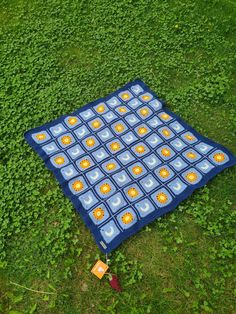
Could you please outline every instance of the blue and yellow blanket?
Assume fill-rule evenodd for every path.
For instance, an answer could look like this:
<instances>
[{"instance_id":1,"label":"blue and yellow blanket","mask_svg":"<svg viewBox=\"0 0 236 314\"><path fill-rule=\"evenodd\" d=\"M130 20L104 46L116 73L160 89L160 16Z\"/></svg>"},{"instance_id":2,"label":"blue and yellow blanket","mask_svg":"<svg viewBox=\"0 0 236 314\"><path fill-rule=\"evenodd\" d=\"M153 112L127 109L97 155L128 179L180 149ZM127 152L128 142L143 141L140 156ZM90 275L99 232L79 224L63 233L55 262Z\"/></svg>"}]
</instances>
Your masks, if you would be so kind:
<instances>
[{"instance_id":1,"label":"blue and yellow blanket","mask_svg":"<svg viewBox=\"0 0 236 314\"><path fill-rule=\"evenodd\" d=\"M236 163L236 158L224 147L202 136L164 106L163 102L139 79L126 85L108 96L88 104L69 115L64 116L42 126L26 132L25 137L27 141L41 157L47 166L55 175L65 194L72 202L93 234L98 245L102 251L108 253L114 249L124 240L158 217L175 209L180 202L185 199L196 189L206 184L211 178L224 169Z\"/></svg>"}]
</instances>

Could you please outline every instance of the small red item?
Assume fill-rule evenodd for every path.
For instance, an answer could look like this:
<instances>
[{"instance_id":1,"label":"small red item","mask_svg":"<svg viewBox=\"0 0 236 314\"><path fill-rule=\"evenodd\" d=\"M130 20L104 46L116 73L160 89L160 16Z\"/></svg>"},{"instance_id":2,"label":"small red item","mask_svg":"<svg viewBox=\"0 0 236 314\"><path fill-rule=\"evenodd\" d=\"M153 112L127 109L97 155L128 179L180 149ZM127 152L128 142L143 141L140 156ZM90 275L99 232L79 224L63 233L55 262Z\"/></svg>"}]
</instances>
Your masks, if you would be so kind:
<instances>
[{"instance_id":1,"label":"small red item","mask_svg":"<svg viewBox=\"0 0 236 314\"><path fill-rule=\"evenodd\" d=\"M120 283L117 276L113 274L109 274L109 283L112 288L113 289L119 292L123 291L122 290Z\"/></svg>"}]
</instances>

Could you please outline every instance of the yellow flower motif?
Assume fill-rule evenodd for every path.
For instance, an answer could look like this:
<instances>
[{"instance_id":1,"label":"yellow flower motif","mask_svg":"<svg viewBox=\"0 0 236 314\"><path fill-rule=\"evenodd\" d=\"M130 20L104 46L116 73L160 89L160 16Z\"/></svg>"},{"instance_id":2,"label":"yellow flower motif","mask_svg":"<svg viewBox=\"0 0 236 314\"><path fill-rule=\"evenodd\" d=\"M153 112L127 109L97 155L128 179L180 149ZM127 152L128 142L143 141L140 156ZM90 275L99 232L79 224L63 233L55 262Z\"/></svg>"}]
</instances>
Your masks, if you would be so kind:
<instances>
[{"instance_id":1,"label":"yellow flower motif","mask_svg":"<svg viewBox=\"0 0 236 314\"><path fill-rule=\"evenodd\" d=\"M148 108L144 108L140 110L140 114L143 116L147 116L149 112Z\"/></svg>"},{"instance_id":2,"label":"yellow flower motif","mask_svg":"<svg viewBox=\"0 0 236 314\"><path fill-rule=\"evenodd\" d=\"M104 216L104 210L102 208L98 207L99 208L94 209L93 214L94 218L98 220L102 220Z\"/></svg>"},{"instance_id":3,"label":"yellow flower motif","mask_svg":"<svg viewBox=\"0 0 236 314\"><path fill-rule=\"evenodd\" d=\"M84 186L82 182L80 180L76 180L72 185L72 188L76 191L81 191L82 190Z\"/></svg>"},{"instance_id":4,"label":"yellow flower motif","mask_svg":"<svg viewBox=\"0 0 236 314\"><path fill-rule=\"evenodd\" d=\"M144 101L148 101L150 98L150 96L148 95L143 95L142 98Z\"/></svg>"},{"instance_id":5,"label":"yellow flower motif","mask_svg":"<svg viewBox=\"0 0 236 314\"><path fill-rule=\"evenodd\" d=\"M163 168L161 168L159 172L160 176L163 178L167 178L170 174L171 173L167 170L169 169Z\"/></svg>"},{"instance_id":6,"label":"yellow flower motif","mask_svg":"<svg viewBox=\"0 0 236 314\"><path fill-rule=\"evenodd\" d=\"M168 120L170 117L167 113L163 113L161 116L162 119L164 120Z\"/></svg>"},{"instance_id":7,"label":"yellow flower motif","mask_svg":"<svg viewBox=\"0 0 236 314\"><path fill-rule=\"evenodd\" d=\"M104 183L104 184L100 186L100 191L102 194L106 194L110 192L111 191L111 187L108 183Z\"/></svg>"},{"instance_id":8,"label":"yellow flower motif","mask_svg":"<svg viewBox=\"0 0 236 314\"><path fill-rule=\"evenodd\" d=\"M192 152L188 152L190 153L187 153L187 157L191 159L195 159L196 158L196 154Z\"/></svg>"},{"instance_id":9,"label":"yellow flower motif","mask_svg":"<svg viewBox=\"0 0 236 314\"><path fill-rule=\"evenodd\" d=\"M222 153L216 153L213 157L216 162L223 162L225 159L225 155Z\"/></svg>"},{"instance_id":10,"label":"yellow flower motif","mask_svg":"<svg viewBox=\"0 0 236 314\"><path fill-rule=\"evenodd\" d=\"M92 127L95 128L99 128L101 125L100 121L98 120L96 120L92 122Z\"/></svg>"},{"instance_id":11,"label":"yellow flower motif","mask_svg":"<svg viewBox=\"0 0 236 314\"><path fill-rule=\"evenodd\" d=\"M56 164L60 165L64 163L65 161L64 157L60 156L59 156L54 159L54 160Z\"/></svg>"},{"instance_id":12,"label":"yellow flower motif","mask_svg":"<svg viewBox=\"0 0 236 314\"><path fill-rule=\"evenodd\" d=\"M114 163L110 163L106 165L106 169L109 170L114 170L116 168L116 164Z\"/></svg>"},{"instance_id":13,"label":"yellow flower motif","mask_svg":"<svg viewBox=\"0 0 236 314\"><path fill-rule=\"evenodd\" d=\"M99 105L101 106L98 106L96 110L98 111L96 112L103 113L105 110L105 106L103 105Z\"/></svg>"},{"instance_id":14,"label":"yellow flower motif","mask_svg":"<svg viewBox=\"0 0 236 314\"><path fill-rule=\"evenodd\" d=\"M128 192L127 192L130 197L133 198L137 197L139 194L138 190L135 188L133 187L129 189Z\"/></svg>"},{"instance_id":15,"label":"yellow flower motif","mask_svg":"<svg viewBox=\"0 0 236 314\"><path fill-rule=\"evenodd\" d=\"M94 138L88 138L86 141L86 145L90 147L93 147L95 145L95 141Z\"/></svg>"},{"instance_id":16,"label":"yellow flower motif","mask_svg":"<svg viewBox=\"0 0 236 314\"><path fill-rule=\"evenodd\" d=\"M126 224L128 224L132 222L133 220L133 216L130 212L126 212L121 218L123 223Z\"/></svg>"},{"instance_id":17,"label":"yellow flower motif","mask_svg":"<svg viewBox=\"0 0 236 314\"><path fill-rule=\"evenodd\" d=\"M114 151L118 151L120 149L120 145L119 142L112 142L110 145L111 150Z\"/></svg>"},{"instance_id":18,"label":"yellow flower motif","mask_svg":"<svg viewBox=\"0 0 236 314\"><path fill-rule=\"evenodd\" d=\"M121 95L122 99L127 100L131 97L130 96L128 93L124 93Z\"/></svg>"},{"instance_id":19,"label":"yellow flower motif","mask_svg":"<svg viewBox=\"0 0 236 314\"><path fill-rule=\"evenodd\" d=\"M161 151L162 155L166 157L168 157L172 154L171 153L170 149L166 148L163 148Z\"/></svg>"},{"instance_id":20,"label":"yellow flower motif","mask_svg":"<svg viewBox=\"0 0 236 314\"><path fill-rule=\"evenodd\" d=\"M164 192L160 192L162 193L159 193L156 197L159 202L163 204L167 202L168 201L168 197Z\"/></svg>"},{"instance_id":21,"label":"yellow flower motif","mask_svg":"<svg viewBox=\"0 0 236 314\"><path fill-rule=\"evenodd\" d=\"M61 139L62 143L65 145L69 145L71 142L71 137L69 136L63 136Z\"/></svg>"},{"instance_id":22,"label":"yellow flower motif","mask_svg":"<svg viewBox=\"0 0 236 314\"><path fill-rule=\"evenodd\" d=\"M190 172L186 175L186 179L191 182L197 181L196 180L197 178L197 174L194 172Z\"/></svg>"},{"instance_id":23,"label":"yellow flower motif","mask_svg":"<svg viewBox=\"0 0 236 314\"><path fill-rule=\"evenodd\" d=\"M115 130L118 132L122 132L124 129L124 125L120 124L116 124L118 125L115 125Z\"/></svg>"},{"instance_id":24,"label":"yellow flower motif","mask_svg":"<svg viewBox=\"0 0 236 314\"><path fill-rule=\"evenodd\" d=\"M168 129L163 129L162 132L163 135L169 137L171 133L170 132Z\"/></svg>"},{"instance_id":25,"label":"yellow flower motif","mask_svg":"<svg viewBox=\"0 0 236 314\"><path fill-rule=\"evenodd\" d=\"M186 139L191 141L195 139L195 137L189 134L186 134L185 137Z\"/></svg>"},{"instance_id":26,"label":"yellow flower motif","mask_svg":"<svg viewBox=\"0 0 236 314\"><path fill-rule=\"evenodd\" d=\"M138 133L141 135L143 135L147 133L147 128L145 127L141 127L138 129Z\"/></svg>"},{"instance_id":27,"label":"yellow flower motif","mask_svg":"<svg viewBox=\"0 0 236 314\"><path fill-rule=\"evenodd\" d=\"M133 173L137 175L141 174L143 171L142 167L138 166L136 166L132 168Z\"/></svg>"},{"instance_id":28,"label":"yellow flower motif","mask_svg":"<svg viewBox=\"0 0 236 314\"><path fill-rule=\"evenodd\" d=\"M145 152L145 147L142 145L140 145L136 147L135 150L137 153L141 154Z\"/></svg>"},{"instance_id":29,"label":"yellow flower motif","mask_svg":"<svg viewBox=\"0 0 236 314\"><path fill-rule=\"evenodd\" d=\"M80 164L81 168L85 169L89 167L90 167L90 161L87 159L85 159L81 161Z\"/></svg>"},{"instance_id":30,"label":"yellow flower motif","mask_svg":"<svg viewBox=\"0 0 236 314\"><path fill-rule=\"evenodd\" d=\"M120 113L126 113L127 111L126 107L119 107L118 109Z\"/></svg>"},{"instance_id":31,"label":"yellow flower motif","mask_svg":"<svg viewBox=\"0 0 236 314\"><path fill-rule=\"evenodd\" d=\"M68 119L68 123L71 125L73 125L77 123L78 119L75 117L71 117Z\"/></svg>"},{"instance_id":32,"label":"yellow flower motif","mask_svg":"<svg viewBox=\"0 0 236 314\"><path fill-rule=\"evenodd\" d=\"M46 134L42 133L38 134L37 133L36 137L38 140L42 140L46 139Z\"/></svg>"}]
</instances>

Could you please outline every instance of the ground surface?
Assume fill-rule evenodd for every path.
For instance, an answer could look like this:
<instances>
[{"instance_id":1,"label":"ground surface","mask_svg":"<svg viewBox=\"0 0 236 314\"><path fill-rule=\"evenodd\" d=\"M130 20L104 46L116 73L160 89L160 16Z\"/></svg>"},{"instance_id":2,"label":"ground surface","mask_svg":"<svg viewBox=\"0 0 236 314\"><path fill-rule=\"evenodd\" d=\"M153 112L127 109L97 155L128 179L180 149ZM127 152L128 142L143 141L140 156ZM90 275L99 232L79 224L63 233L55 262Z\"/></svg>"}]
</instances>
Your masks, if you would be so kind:
<instances>
[{"instance_id":1,"label":"ground surface","mask_svg":"<svg viewBox=\"0 0 236 314\"><path fill-rule=\"evenodd\" d=\"M0 312L9 314L26 313L88 314L97 313L235 313L234 300L236 292L233 278L235 274L234 261L236 247L234 235L236 168L227 169L203 188L197 191L171 214L153 223L125 242L111 256L111 267L119 276L125 290L121 295L111 290L106 280L98 281L89 271L100 253L90 233L65 197L53 176L23 139L24 132L72 111L88 102L105 95L138 76L167 101L168 107L203 134L224 145L236 154L235 132L236 128L235 57L236 10L234 1L227 0L203 1L125 1L95 0L91 1L51 0L11 1L1 1L0 21L1 55L0 124L1 136L0 195ZM56 293L51 295L34 293L13 285L11 281L31 288Z\"/></svg>"}]
</instances>

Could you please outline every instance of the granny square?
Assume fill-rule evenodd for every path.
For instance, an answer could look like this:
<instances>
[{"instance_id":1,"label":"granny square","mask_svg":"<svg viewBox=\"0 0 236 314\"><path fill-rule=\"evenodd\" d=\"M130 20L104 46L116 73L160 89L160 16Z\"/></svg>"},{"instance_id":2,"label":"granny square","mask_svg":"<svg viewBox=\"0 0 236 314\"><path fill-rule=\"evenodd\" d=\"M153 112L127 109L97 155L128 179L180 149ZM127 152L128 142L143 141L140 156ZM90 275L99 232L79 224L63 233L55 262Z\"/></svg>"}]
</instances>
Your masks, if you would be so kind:
<instances>
[{"instance_id":1,"label":"granny square","mask_svg":"<svg viewBox=\"0 0 236 314\"><path fill-rule=\"evenodd\" d=\"M53 172L60 184L65 194L71 201L92 233L101 251L108 253L115 249L121 242L155 219L175 209L180 202L185 199L196 189L204 185L219 172L226 168L236 164L236 159L225 147L202 136L177 116L166 108L164 104L150 88L140 80L135 80L106 97L97 100L88 104L69 115L65 115L40 127L31 130L25 133L25 138L28 142L44 161L47 167Z\"/></svg>"}]
</instances>

